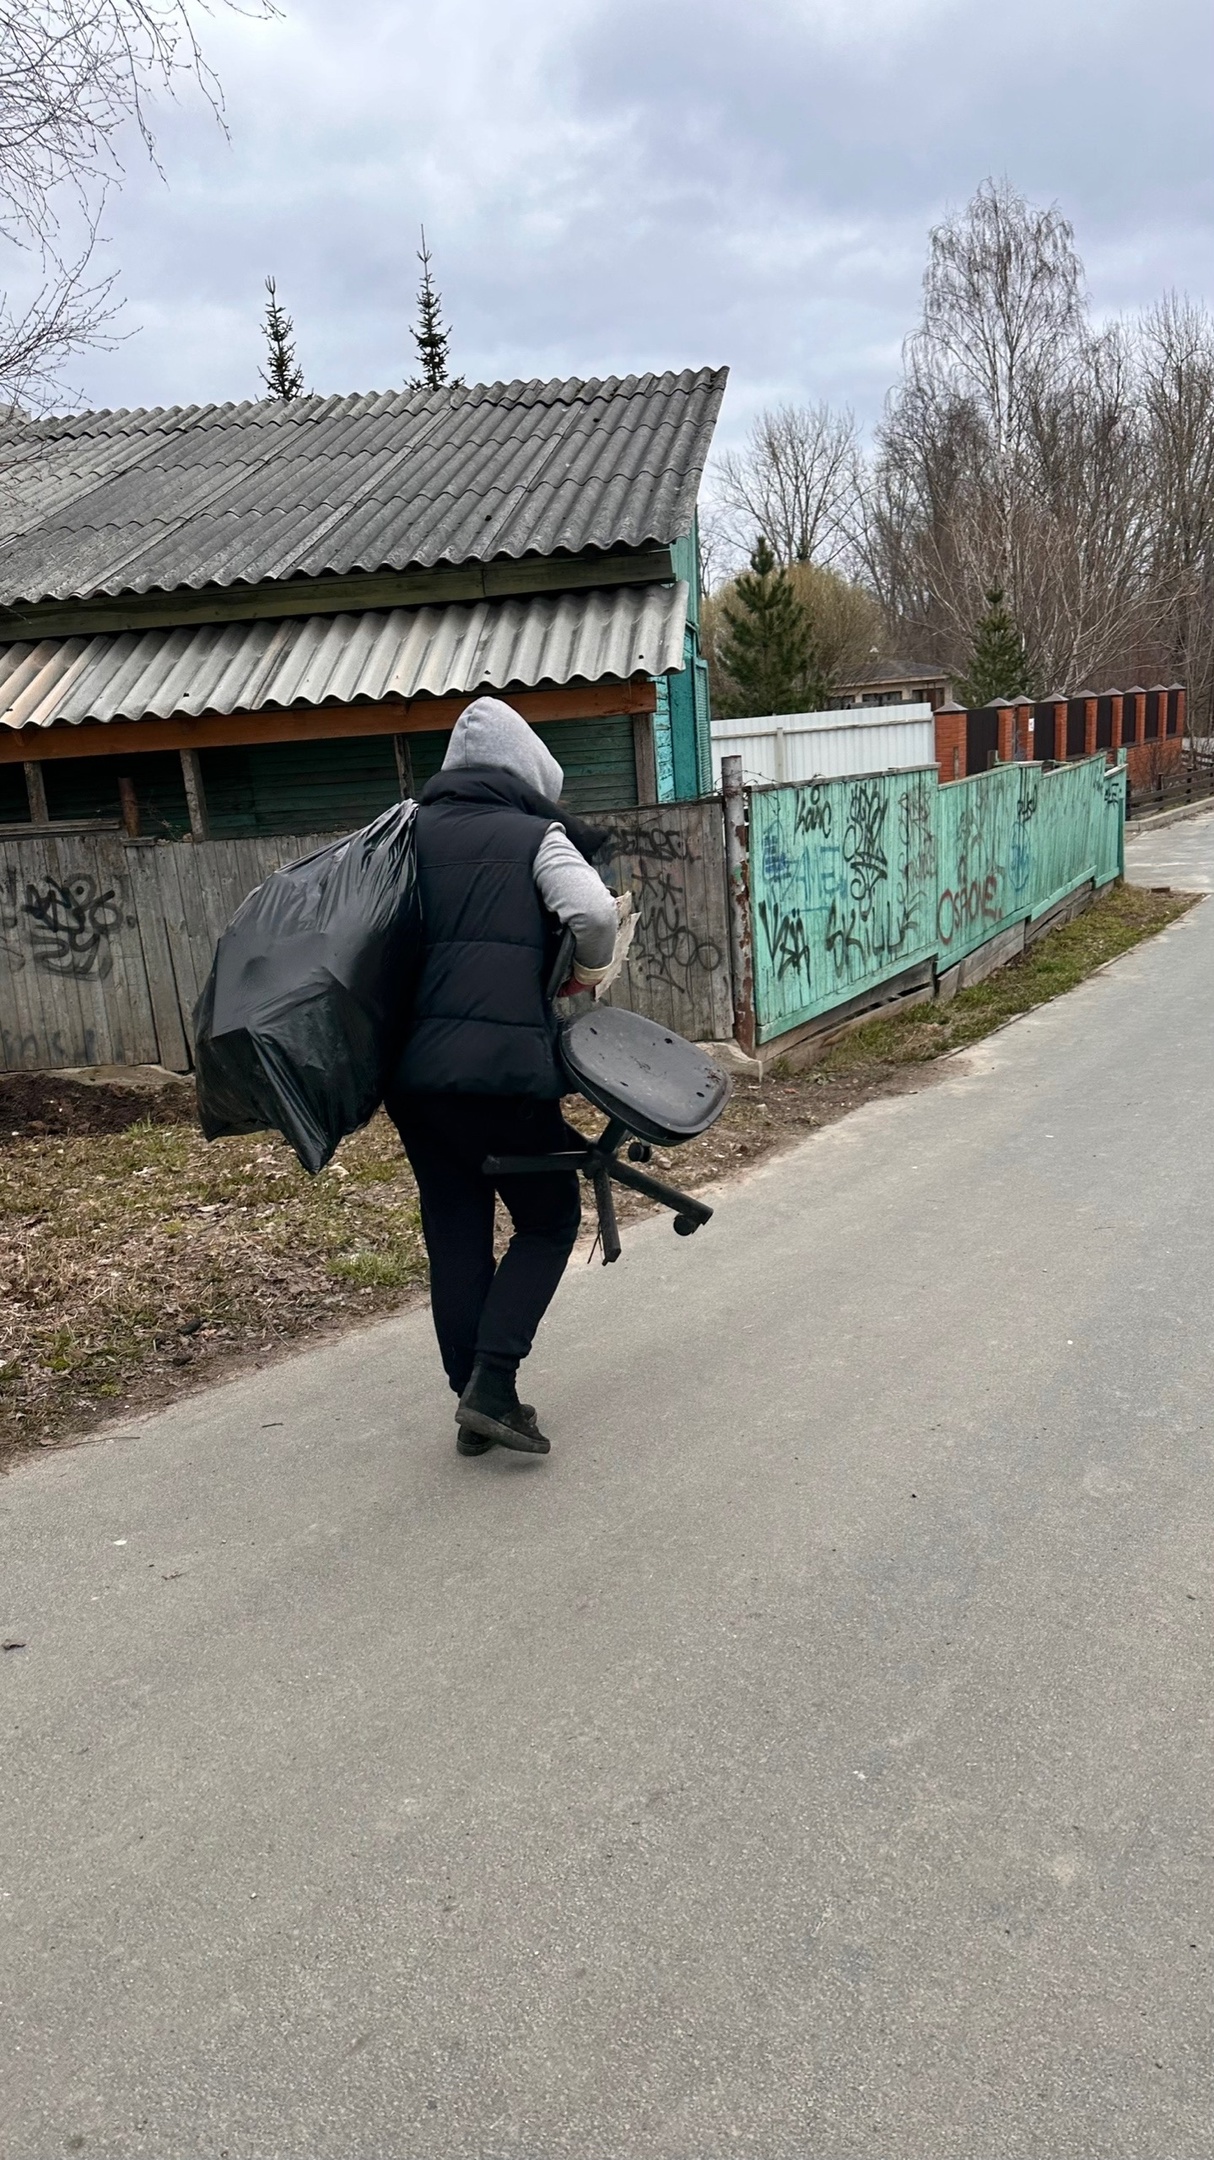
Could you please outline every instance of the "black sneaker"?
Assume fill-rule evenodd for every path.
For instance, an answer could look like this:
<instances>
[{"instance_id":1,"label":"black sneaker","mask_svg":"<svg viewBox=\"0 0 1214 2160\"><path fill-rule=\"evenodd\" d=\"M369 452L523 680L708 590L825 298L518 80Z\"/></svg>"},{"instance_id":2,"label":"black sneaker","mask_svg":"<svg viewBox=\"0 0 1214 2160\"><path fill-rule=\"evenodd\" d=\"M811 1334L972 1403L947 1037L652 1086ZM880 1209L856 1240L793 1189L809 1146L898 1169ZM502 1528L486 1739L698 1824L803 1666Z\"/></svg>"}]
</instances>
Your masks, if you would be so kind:
<instances>
[{"instance_id":1,"label":"black sneaker","mask_svg":"<svg viewBox=\"0 0 1214 2160\"><path fill-rule=\"evenodd\" d=\"M457 1427L457 1453L468 1458L481 1455L499 1444L496 1439L483 1437L461 1427ZM523 1427L529 1428L538 1439L543 1437L539 1432L535 1406L520 1404L516 1414ZM545 1448L544 1452L550 1444L546 1443Z\"/></svg>"},{"instance_id":2,"label":"black sneaker","mask_svg":"<svg viewBox=\"0 0 1214 2160\"><path fill-rule=\"evenodd\" d=\"M483 1453L488 1446L499 1445L517 1451L541 1454L550 1452L550 1442L539 1430L533 1406L520 1405L512 1376L477 1360L471 1378L460 1399L455 1418L460 1431L456 1447L463 1454Z\"/></svg>"}]
</instances>

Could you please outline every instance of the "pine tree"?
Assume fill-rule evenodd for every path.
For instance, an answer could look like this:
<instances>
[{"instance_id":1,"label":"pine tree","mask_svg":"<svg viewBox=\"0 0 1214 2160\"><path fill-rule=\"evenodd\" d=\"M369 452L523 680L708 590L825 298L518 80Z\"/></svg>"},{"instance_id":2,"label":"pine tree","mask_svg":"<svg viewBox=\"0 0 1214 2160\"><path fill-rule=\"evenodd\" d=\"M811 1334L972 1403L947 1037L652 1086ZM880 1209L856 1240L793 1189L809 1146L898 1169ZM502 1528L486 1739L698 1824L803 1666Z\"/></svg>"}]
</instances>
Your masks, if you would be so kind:
<instances>
[{"instance_id":1,"label":"pine tree","mask_svg":"<svg viewBox=\"0 0 1214 2160\"><path fill-rule=\"evenodd\" d=\"M271 396L288 402L304 394L304 378L295 356L292 319L278 306L275 279L267 277L265 287L268 297L262 327L268 350L268 368L258 370L262 380Z\"/></svg>"},{"instance_id":2,"label":"pine tree","mask_svg":"<svg viewBox=\"0 0 1214 2160\"><path fill-rule=\"evenodd\" d=\"M434 390L446 386L458 386L459 378L453 385L449 376L448 353L450 330L442 323L441 294L435 289L431 275L431 257L422 227L418 258L422 266L417 302L417 325L412 331L421 371L409 387Z\"/></svg>"},{"instance_id":3,"label":"pine tree","mask_svg":"<svg viewBox=\"0 0 1214 2160\"><path fill-rule=\"evenodd\" d=\"M958 698L969 708L979 708L1000 700L1037 694L1025 640L1006 605L1003 590L997 586L986 592L987 610L976 624L968 672L955 685Z\"/></svg>"},{"instance_id":4,"label":"pine tree","mask_svg":"<svg viewBox=\"0 0 1214 2160\"><path fill-rule=\"evenodd\" d=\"M731 683L726 698L734 717L751 717L819 709L827 691L815 650L809 618L784 567L777 564L767 537L760 536L750 560L750 570L735 580L732 599L723 608L725 628L719 651L721 666Z\"/></svg>"}]
</instances>

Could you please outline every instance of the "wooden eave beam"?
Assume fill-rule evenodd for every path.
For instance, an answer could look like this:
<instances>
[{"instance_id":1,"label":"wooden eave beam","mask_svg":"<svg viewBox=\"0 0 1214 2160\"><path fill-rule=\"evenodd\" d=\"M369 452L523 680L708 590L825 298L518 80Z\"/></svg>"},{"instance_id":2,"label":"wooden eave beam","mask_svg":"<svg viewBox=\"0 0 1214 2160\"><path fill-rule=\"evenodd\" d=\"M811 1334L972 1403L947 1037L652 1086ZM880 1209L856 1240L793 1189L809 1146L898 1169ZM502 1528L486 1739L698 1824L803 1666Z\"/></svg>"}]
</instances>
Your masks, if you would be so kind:
<instances>
[{"instance_id":1,"label":"wooden eave beam","mask_svg":"<svg viewBox=\"0 0 1214 2160\"><path fill-rule=\"evenodd\" d=\"M674 572L670 548L593 557L533 558L426 570L266 582L254 585L33 604L0 609L0 641L37 640L41 638L376 610L552 592L589 590L638 583L671 582Z\"/></svg>"},{"instance_id":2,"label":"wooden eave beam","mask_svg":"<svg viewBox=\"0 0 1214 2160\"><path fill-rule=\"evenodd\" d=\"M126 756L155 751L190 751L231 746L429 732L450 729L476 693L457 696L311 708L270 709L252 713L56 725L12 730L0 727L0 763L27 763L69 758ZM511 706L531 723L651 713L656 709L656 684L647 679L632 682L505 693Z\"/></svg>"}]
</instances>

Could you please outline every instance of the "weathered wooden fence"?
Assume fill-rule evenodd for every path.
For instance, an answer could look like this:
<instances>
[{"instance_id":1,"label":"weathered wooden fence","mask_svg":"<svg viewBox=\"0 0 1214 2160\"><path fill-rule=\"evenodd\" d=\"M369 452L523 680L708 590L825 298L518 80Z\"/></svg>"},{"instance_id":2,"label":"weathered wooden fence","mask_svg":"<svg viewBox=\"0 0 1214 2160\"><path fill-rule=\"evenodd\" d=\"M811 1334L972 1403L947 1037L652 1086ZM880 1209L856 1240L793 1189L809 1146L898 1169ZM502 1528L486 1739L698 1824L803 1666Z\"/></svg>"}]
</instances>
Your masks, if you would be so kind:
<instances>
[{"instance_id":1,"label":"weathered wooden fence","mask_svg":"<svg viewBox=\"0 0 1214 2160\"><path fill-rule=\"evenodd\" d=\"M693 1040L724 1040L733 1033L733 1000L730 965L723 821L720 800L712 798L703 801L638 808L601 818L612 833L613 853L605 873L615 891L631 890L641 919L627 967L608 999L645 1014Z\"/></svg>"},{"instance_id":2,"label":"weathered wooden fence","mask_svg":"<svg viewBox=\"0 0 1214 2160\"><path fill-rule=\"evenodd\" d=\"M190 1069L192 1009L209 968L217 937L242 900L273 869L326 843L327 835L195 842L132 842L116 832L0 840L0 1071L156 1063L181 1072ZM721 805L711 801L628 810L606 818L615 844L611 881L634 891L641 924L615 998L696 1039L722 1038L733 1031Z\"/></svg>"},{"instance_id":3,"label":"weathered wooden fence","mask_svg":"<svg viewBox=\"0 0 1214 2160\"><path fill-rule=\"evenodd\" d=\"M1121 868L1125 772L1099 756L1044 773L1039 765L1011 765L941 788L935 770L758 789L750 795L749 838L757 1038L767 1043L923 964L939 974L1016 926L1031 923L1083 885L1108 883Z\"/></svg>"},{"instance_id":4,"label":"weathered wooden fence","mask_svg":"<svg viewBox=\"0 0 1214 2160\"><path fill-rule=\"evenodd\" d=\"M749 796L749 852L757 1037L765 1044L916 969L941 975L991 941L1039 918L1083 884L1102 885L1121 869L1125 771L1098 757L1045 772L1038 765L1011 765L941 788L935 769L754 789ZM175 843L130 841L115 832L0 841L0 1071L150 1063L189 1070L192 1012L219 934L245 895L277 866L323 844L326 836ZM722 804L714 799L626 810L605 818L612 836L611 882L635 895L641 926L613 998L695 1040L724 1040L734 1027Z\"/></svg>"}]
</instances>

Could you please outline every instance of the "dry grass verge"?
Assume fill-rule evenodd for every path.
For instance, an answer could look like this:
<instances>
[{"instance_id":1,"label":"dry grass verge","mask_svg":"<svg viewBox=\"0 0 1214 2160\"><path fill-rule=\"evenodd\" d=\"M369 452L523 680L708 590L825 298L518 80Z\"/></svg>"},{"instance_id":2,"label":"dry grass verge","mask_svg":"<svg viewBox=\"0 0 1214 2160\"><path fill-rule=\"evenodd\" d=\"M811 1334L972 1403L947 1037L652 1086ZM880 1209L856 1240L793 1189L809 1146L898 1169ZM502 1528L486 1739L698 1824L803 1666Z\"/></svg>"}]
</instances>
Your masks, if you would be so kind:
<instances>
[{"instance_id":1,"label":"dry grass verge","mask_svg":"<svg viewBox=\"0 0 1214 2160\"><path fill-rule=\"evenodd\" d=\"M192 1091L183 1085L138 1093L18 1075L0 1082L0 1426L0 1452L73 1437L321 1333L399 1307L424 1289L425 1267L415 1189L392 1128L382 1114L346 1144L319 1179L308 1178L284 1144L270 1135L206 1144L191 1121ZM1192 898L1120 886L1013 964L943 1007L917 1007L859 1030L807 1073L739 1085L724 1117L706 1138L678 1151L656 1151L654 1168L691 1188L746 1167L872 1098L922 1085L932 1062L1071 986L1183 912ZM623 1219L645 1212L645 1202L621 1194Z\"/></svg>"}]
</instances>

